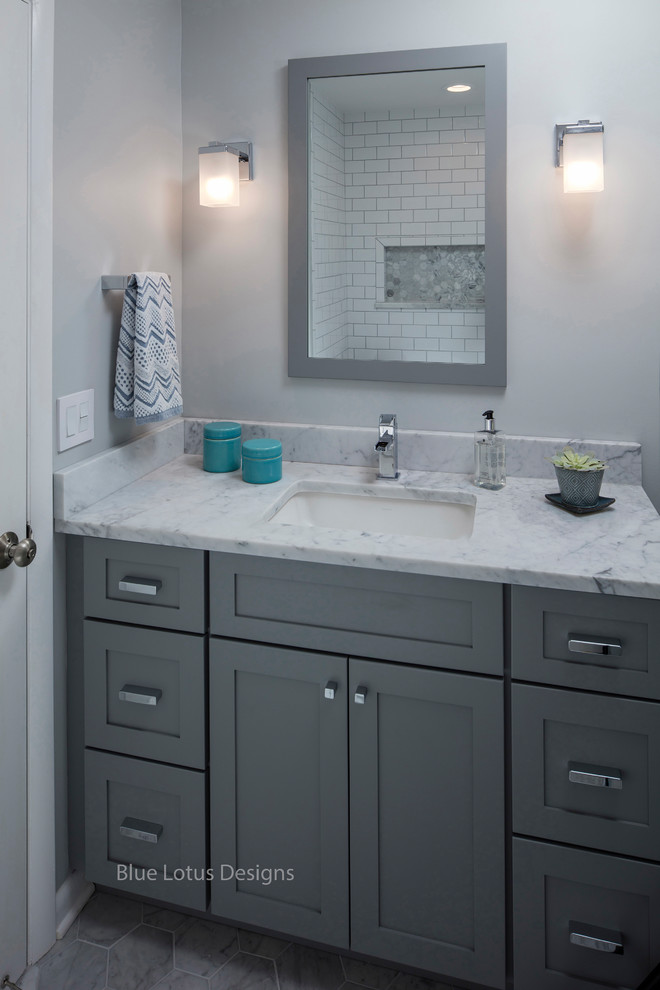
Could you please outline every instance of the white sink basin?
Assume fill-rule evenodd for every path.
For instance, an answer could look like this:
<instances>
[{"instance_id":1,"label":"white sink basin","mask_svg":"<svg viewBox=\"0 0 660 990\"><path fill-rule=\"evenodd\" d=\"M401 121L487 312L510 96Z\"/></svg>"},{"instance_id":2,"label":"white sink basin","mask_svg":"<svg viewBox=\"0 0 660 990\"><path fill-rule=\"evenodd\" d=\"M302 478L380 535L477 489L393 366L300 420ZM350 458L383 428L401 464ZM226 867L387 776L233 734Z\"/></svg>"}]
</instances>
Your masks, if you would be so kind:
<instances>
[{"instance_id":1,"label":"white sink basin","mask_svg":"<svg viewBox=\"0 0 660 990\"><path fill-rule=\"evenodd\" d=\"M295 491L267 518L269 522L394 535L422 537L437 539L464 539L471 535L473 528L476 499L467 493L403 488L399 491L343 487L330 490L317 490L311 487Z\"/></svg>"}]
</instances>

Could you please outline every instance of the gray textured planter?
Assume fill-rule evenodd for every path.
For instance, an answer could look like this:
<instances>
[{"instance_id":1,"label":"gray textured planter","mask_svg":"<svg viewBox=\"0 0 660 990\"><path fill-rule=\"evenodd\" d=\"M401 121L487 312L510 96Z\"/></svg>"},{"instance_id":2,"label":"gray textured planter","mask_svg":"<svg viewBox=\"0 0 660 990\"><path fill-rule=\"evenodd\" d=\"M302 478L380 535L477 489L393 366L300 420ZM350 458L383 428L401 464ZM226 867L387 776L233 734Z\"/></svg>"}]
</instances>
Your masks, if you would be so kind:
<instances>
[{"instance_id":1,"label":"gray textured planter","mask_svg":"<svg viewBox=\"0 0 660 990\"><path fill-rule=\"evenodd\" d=\"M555 466L555 470L560 489L561 497L566 503L583 507L591 507L597 503L604 473L604 469L591 471L579 471Z\"/></svg>"}]
</instances>

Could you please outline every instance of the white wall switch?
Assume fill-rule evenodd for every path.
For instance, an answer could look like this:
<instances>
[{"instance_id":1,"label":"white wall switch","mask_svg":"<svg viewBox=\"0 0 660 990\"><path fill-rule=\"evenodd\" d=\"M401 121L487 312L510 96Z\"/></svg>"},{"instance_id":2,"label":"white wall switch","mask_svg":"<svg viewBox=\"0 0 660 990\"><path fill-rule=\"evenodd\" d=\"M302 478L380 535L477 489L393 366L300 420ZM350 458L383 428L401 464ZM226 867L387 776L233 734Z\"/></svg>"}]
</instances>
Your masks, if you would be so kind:
<instances>
[{"instance_id":1,"label":"white wall switch","mask_svg":"<svg viewBox=\"0 0 660 990\"><path fill-rule=\"evenodd\" d=\"M58 450L60 452L82 443L94 439L94 390L92 389L57 398Z\"/></svg>"}]
</instances>

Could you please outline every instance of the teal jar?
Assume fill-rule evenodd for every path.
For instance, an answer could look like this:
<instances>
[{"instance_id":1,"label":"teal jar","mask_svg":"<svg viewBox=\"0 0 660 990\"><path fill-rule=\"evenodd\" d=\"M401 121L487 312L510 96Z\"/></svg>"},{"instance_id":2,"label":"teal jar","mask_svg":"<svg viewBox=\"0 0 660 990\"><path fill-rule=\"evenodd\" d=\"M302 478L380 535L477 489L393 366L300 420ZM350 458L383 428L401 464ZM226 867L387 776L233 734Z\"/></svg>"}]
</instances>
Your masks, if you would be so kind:
<instances>
[{"instance_id":1,"label":"teal jar","mask_svg":"<svg viewBox=\"0 0 660 990\"><path fill-rule=\"evenodd\" d=\"M231 472L239 469L241 460L241 425L234 422L223 421L204 424L203 436L203 470L210 472Z\"/></svg>"},{"instance_id":2,"label":"teal jar","mask_svg":"<svg viewBox=\"0 0 660 990\"><path fill-rule=\"evenodd\" d=\"M264 438L247 440L242 444L242 469L244 481L253 484L265 484L279 481L282 476L282 446L280 441L272 439Z\"/></svg>"}]
</instances>

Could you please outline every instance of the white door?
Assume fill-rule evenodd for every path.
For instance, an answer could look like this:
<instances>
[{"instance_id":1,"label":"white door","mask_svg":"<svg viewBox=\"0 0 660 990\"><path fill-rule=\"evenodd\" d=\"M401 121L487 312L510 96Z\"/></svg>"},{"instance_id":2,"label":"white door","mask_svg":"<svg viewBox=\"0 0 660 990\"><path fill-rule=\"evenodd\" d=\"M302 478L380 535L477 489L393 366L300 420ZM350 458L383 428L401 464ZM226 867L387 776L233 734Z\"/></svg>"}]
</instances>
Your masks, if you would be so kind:
<instances>
[{"instance_id":1,"label":"white door","mask_svg":"<svg viewBox=\"0 0 660 990\"><path fill-rule=\"evenodd\" d=\"M24 0L1 0L0 5L0 365L3 371L0 387L0 533L13 530L21 540L26 534L27 505L27 384L28 216L28 131L30 8ZM16 980L26 965L27 862L26 849L27 796L26 781L27 570L13 563L0 570L0 981L7 972Z\"/></svg>"}]
</instances>

